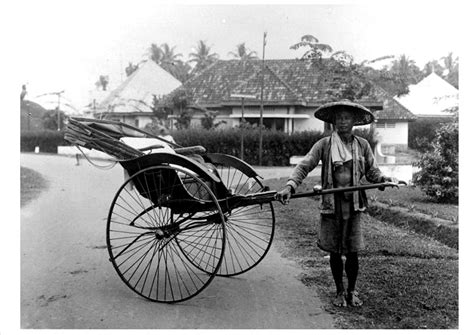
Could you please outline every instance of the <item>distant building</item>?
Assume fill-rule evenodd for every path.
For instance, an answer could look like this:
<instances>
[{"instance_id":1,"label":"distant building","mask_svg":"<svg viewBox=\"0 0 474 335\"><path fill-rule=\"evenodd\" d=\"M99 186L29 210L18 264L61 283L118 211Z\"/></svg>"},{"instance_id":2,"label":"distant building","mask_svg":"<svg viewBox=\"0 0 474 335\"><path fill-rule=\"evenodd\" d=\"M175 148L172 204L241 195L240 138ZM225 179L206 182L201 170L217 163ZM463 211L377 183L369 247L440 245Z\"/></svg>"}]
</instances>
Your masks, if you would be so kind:
<instances>
[{"instance_id":1,"label":"distant building","mask_svg":"<svg viewBox=\"0 0 474 335\"><path fill-rule=\"evenodd\" d=\"M377 95L383 102L383 109L374 112L376 120L374 127L378 136L378 140L383 146L392 146L399 149L407 149L408 145L408 136L409 124L417 119L417 117L380 87L376 88Z\"/></svg>"},{"instance_id":2,"label":"distant building","mask_svg":"<svg viewBox=\"0 0 474 335\"><path fill-rule=\"evenodd\" d=\"M97 118L119 121L138 127L142 127L151 122L153 115L151 108L153 100L153 96L162 97L181 85L181 82L159 66L153 60L149 60L144 63L135 71L121 84L117 88L113 90L96 105L92 111L92 115Z\"/></svg>"},{"instance_id":3,"label":"distant building","mask_svg":"<svg viewBox=\"0 0 474 335\"><path fill-rule=\"evenodd\" d=\"M332 94L340 89L340 78L336 75L329 77L325 76L306 61L301 60L280 59L276 60L266 60L264 70L265 78L263 94L263 123L268 128L292 133L296 131L315 130L324 131L328 126L313 116L315 109L323 103L334 100ZM241 99L232 97L236 95L251 95L257 98L244 100L244 117L247 122L258 125L260 112L261 78L261 60L248 60L243 62L239 60L218 60L203 71L184 83L180 89L184 89L193 103L205 109L218 112L218 120L226 121L225 127L239 126L241 116ZM383 101L377 98L372 91L357 101L372 110L382 109ZM194 113L192 123L198 125L203 113Z\"/></svg>"},{"instance_id":4,"label":"distant building","mask_svg":"<svg viewBox=\"0 0 474 335\"><path fill-rule=\"evenodd\" d=\"M400 97L394 97L397 101L412 113L418 117L422 118L431 117L449 117L453 115L445 111L458 106L458 90L453 86L433 72L418 83L414 85L409 85L409 93Z\"/></svg>"},{"instance_id":5,"label":"distant building","mask_svg":"<svg viewBox=\"0 0 474 335\"><path fill-rule=\"evenodd\" d=\"M265 68L263 123L268 128L291 133L301 131L324 131L331 126L313 117L316 107L333 100L335 93L341 89L342 75L333 72L323 73L306 61L301 60L279 59L279 60L265 60ZM233 127L239 125L242 114L241 99L232 97L236 95L254 95L256 99L244 99L244 118L248 122L258 125L260 114L261 70L261 60L251 60L244 62L237 60L219 60L197 75L184 83L179 89L184 89L193 103L205 109L218 112L218 120L226 121L225 127ZM378 119L375 126L383 143L406 147L408 142L408 123L417 118L392 98L389 94L373 84L373 88L357 101L373 111ZM196 112L193 116L192 123L198 126L203 113ZM163 99L169 101L173 93Z\"/></svg>"}]
</instances>

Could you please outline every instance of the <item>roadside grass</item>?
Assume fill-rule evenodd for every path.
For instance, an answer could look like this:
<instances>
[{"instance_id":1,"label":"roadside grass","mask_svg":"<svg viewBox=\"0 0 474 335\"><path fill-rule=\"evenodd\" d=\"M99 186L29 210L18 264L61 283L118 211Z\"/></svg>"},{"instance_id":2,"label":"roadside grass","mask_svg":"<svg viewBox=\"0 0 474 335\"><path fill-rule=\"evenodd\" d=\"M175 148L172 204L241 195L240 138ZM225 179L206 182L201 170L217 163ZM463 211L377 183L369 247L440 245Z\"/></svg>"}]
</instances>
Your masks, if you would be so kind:
<instances>
[{"instance_id":1,"label":"roadside grass","mask_svg":"<svg viewBox=\"0 0 474 335\"><path fill-rule=\"evenodd\" d=\"M458 204L442 204L433 202L419 187L409 186L406 187L402 186L398 189L392 188L387 188L383 191L373 190L368 190L367 195L369 199L393 206L397 206L406 208L413 212L417 212L429 215L433 217L456 222L458 221Z\"/></svg>"},{"instance_id":2,"label":"roadside grass","mask_svg":"<svg viewBox=\"0 0 474 335\"><path fill-rule=\"evenodd\" d=\"M37 172L31 169L23 167L20 167L20 179L21 177L20 183L21 187L20 194L20 206L22 207L38 196L47 186L47 181Z\"/></svg>"},{"instance_id":3,"label":"roadside grass","mask_svg":"<svg viewBox=\"0 0 474 335\"><path fill-rule=\"evenodd\" d=\"M363 215L364 236L366 243L366 249L360 253L360 272L357 286L364 304L361 308L338 308L331 305L335 290L330 270L328 255L317 247L317 223L319 219L318 198L293 199L287 207L275 202L276 228L276 238L275 245L284 257L293 259L301 265L302 271L298 278L307 286L314 288L325 305L325 310L334 315L337 328L376 329L458 329L458 251L435 240L375 219L367 215ZM287 179L264 181L272 189L280 189ZM317 183L317 178L308 178L298 191L310 189Z\"/></svg>"}]
</instances>

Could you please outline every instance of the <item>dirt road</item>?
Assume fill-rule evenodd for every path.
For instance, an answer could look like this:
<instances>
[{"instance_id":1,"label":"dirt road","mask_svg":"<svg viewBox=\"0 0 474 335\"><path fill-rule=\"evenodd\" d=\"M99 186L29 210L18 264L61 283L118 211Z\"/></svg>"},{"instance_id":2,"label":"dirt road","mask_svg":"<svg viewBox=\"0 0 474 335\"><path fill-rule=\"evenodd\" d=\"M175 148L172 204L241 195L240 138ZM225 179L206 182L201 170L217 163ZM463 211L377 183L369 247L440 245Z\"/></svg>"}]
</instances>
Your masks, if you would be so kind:
<instances>
[{"instance_id":1,"label":"dirt road","mask_svg":"<svg viewBox=\"0 0 474 335\"><path fill-rule=\"evenodd\" d=\"M237 329L260 328L270 329L291 328L331 328L333 324L331 316L324 311L318 297L297 279L300 269L296 264L281 257L274 248L256 268L245 274L234 278L215 278L207 289L191 300L177 304L156 304L139 297L122 282L109 262L105 239L106 218L111 200L123 180L123 170L118 166L106 171L95 168L84 161L77 167L74 159L49 155L21 154L21 165L35 170L42 174L49 183L49 188L38 198L21 209L21 328L75 329L128 328L168 329L173 328L232 328Z\"/></svg>"}]
</instances>

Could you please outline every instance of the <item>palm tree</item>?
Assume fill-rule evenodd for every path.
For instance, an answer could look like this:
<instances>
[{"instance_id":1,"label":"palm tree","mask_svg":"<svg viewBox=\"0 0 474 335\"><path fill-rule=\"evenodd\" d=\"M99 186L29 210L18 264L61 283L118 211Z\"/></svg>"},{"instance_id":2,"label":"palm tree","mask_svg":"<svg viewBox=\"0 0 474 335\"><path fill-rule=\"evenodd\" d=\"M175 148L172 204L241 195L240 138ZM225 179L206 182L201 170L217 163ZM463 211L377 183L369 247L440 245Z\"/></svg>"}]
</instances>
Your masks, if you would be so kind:
<instances>
[{"instance_id":1,"label":"palm tree","mask_svg":"<svg viewBox=\"0 0 474 335\"><path fill-rule=\"evenodd\" d=\"M236 50L238 52L229 52L229 56L230 55L243 61L251 60L254 59L258 59L257 55L255 51L252 51L245 46L245 42L238 44Z\"/></svg>"},{"instance_id":2,"label":"palm tree","mask_svg":"<svg viewBox=\"0 0 474 335\"><path fill-rule=\"evenodd\" d=\"M320 43L318 39L312 35L308 35L301 36L301 41L291 46L290 45L290 49L296 50L302 47L307 47L311 48L301 57L304 59L315 59L320 60L324 55L333 51L332 47L328 44Z\"/></svg>"},{"instance_id":3,"label":"palm tree","mask_svg":"<svg viewBox=\"0 0 474 335\"><path fill-rule=\"evenodd\" d=\"M444 78L451 84L457 88L459 88L459 59L457 56L454 60L453 55L451 51L447 56L442 58L443 62L444 60L445 67L448 71L447 75Z\"/></svg>"},{"instance_id":4,"label":"palm tree","mask_svg":"<svg viewBox=\"0 0 474 335\"><path fill-rule=\"evenodd\" d=\"M451 52L447 55L449 56L442 57L443 63L444 61L445 68L450 72L454 70L455 66L456 62L457 64L457 58L456 61L453 57L453 53Z\"/></svg>"},{"instance_id":5,"label":"palm tree","mask_svg":"<svg viewBox=\"0 0 474 335\"><path fill-rule=\"evenodd\" d=\"M189 62L191 63L195 62L196 64L194 71L199 71L205 68L211 64L219 58L218 53L211 53L210 48L203 40L199 40L194 52L189 54Z\"/></svg>"},{"instance_id":6,"label":"palm tree","mask_svg":"<svg viewBox=\"0 0 474 335\"><path fill-rule=\"evenodd\" d=\"M175 54L175 46L170 47L168 43L164 43L159 46L153 43L149 49L150 54L150 58L163 68L165 70L171 74L176 78L182 82L186 81L189 78L190 66L178 58L182 57L182 53Z\"/></svg>"},{"instance_id":7,"label":"palm tree","mask_svg":"<svg viewBox=\"0 0 474 335\"><path fill-rule=\"evenodd\" d=\"M175 62L179 61L178 57L182 57L182 54L176 54L174 53L175 45L174 47L170 47L167 43L163 43L161 46L162 54L161 63L167 63L172 64Z\"/></svg>"},{"instance_id":8,"label":"palm tree","mask_svg":"<svg viewBox=\"0 0 474 335\"><path fill-rule=\"evenodd\" d=\"M149 49L151 59L161 66L165 64L172 64L175 62L179 61L179 57L183 56L181 55L183 54L176 54L174 53L175 45L174 47L170 47L167 43L163 43L161 46L157 46L157 44L152 43Z\"/></svg>"},{"instance_id":9,"label":"palm tree","mask_svg":"<svg viewBox=\"0 0 474 335\"><path fill-rule=\"evenodd\" d=\"M408 93L408 85L417 83L423 76L423 74L414 61L414 60L409 59L406 55L402 54L398 59L394 60L391 67L390 72L393 77L394 81L398 86L396 95L399 96Z\"/></svg>"},{"instance_id":10,"label":"palm tree","mask_svg":"<svg viewBox=\"0 0 474 335\"><path fill-rule=\"evenodd\" d=\"M163 52L159 46L156 45L158 44L152 43L149 49L150 54L150 58L158 64L160 64L163 57Z\"/></svg>"}]
</instances>

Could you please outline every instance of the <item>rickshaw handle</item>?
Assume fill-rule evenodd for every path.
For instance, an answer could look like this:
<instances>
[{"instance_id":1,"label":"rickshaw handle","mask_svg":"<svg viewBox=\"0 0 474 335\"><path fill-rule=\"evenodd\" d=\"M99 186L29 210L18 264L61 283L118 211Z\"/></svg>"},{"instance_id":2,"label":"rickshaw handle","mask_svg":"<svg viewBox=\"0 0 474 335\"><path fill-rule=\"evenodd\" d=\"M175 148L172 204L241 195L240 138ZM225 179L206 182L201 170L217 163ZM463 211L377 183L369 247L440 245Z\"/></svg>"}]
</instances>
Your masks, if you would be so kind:
<instances>
[{"instance_id":1,"label":"rickshaw handle","mask_svg":"<svg viewBox=\"0 0 474 335\"><path fill-rule=\"evenodd\" d=\"M311 192L304 192L292 194L291 197L292 199L319 195L347 192L363 190L369 189L389 187L397 187L397 188L401 185L407 185L407 183L403 181L399 181L398 183L388 182L379 183L345 187L339 188L326 189L322 189L318 187L320 185L316 185Z\"/></svg>"}]
</instances>

